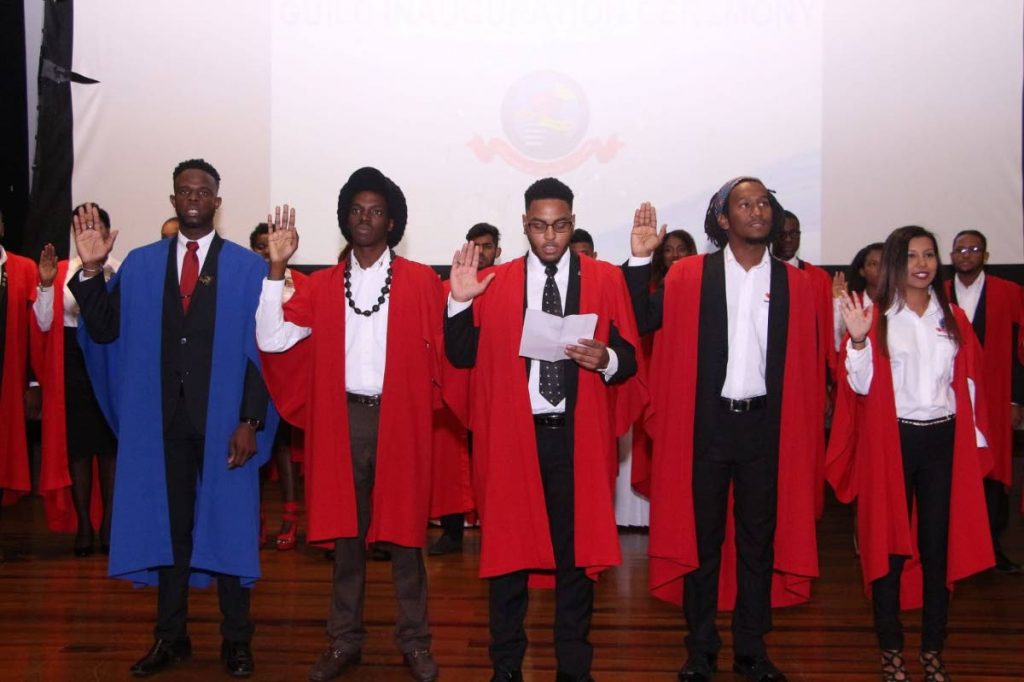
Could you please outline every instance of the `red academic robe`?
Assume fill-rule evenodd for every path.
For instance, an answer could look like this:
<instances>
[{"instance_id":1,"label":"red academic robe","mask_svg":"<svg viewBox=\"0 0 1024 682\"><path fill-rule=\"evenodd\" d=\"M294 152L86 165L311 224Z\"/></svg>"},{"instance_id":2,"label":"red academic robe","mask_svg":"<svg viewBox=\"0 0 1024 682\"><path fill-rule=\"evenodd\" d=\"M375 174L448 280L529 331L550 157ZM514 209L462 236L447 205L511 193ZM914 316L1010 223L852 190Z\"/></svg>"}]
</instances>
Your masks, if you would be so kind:
<instances>
[{"instance_id":1,"label":"red academic robe","mask_svg":"<svg viewBox=\"0 0 1024 682\"><path fill-rule=\"evenodd\" d=\"M6 251L7 295L6 328L2 378L0 385L0 454L0 490L4 490L3 501L5 505L14 503L21 495L31 492L31 481L25 427L25 393L28 386L28 368L31 344L33 365L41 348L31 337L31 331L35 326L31 319L31 306L35 299L38 282L38 271L33 260ZM41 374L35 366L37 377Z\"/></svg>"},{"instance_id":2,"label":"red academic robe","mask_svg":"<svg viewBox=\"0 0 1024 682\"><path fill-rule=\"evenodd\" d=\"M666 276L663 323L651 366L651 401L648 424L654 443L650 482L651 517L649 551L650 590L655 597L676 604L682 604L684 575L699 567L692 493L692 474L698 351L697 347L704 255L678 261ZM816 461L824 434L807 415L823 415L822 377L817 352L813 291L802 271L788 265L789 313L780 423L777 523L774 545L773 606L785 606L804 602L810 599L811 582L818 574L815 528L815 491ZM719 607L731 610L736 602L735 551L731 497L719 579Z\"/></svg>"},{"instance_id":3,"label":"red academic robe","mask_svg":"<svg viewBox=\"0 0 1024 682\"><path fill-rule=\"evenodd\" d=\"M430 267L397 257L392 262L393 279L390 292L386 356L372 502L373 511L366 543L383 541L410 547L424 546L430 502L432 423L434 409L439 406L439 352L442 336L442 298L440 280ZM314 273L284 307L285 320L313 329L310 336L283 353L261 353L266 382L276 406L287 421L303 429L305 436L305 483L309 541L322 542L358 535L345 386L345 317L348 306L344 294L344 263Z\"/></svg>"},{"instance_id":4,"label":"red academic robe","mask_svg":"<svg viewBox=\"0 0 1024 682\"><path fill-rule=\"evenodd\" d=\"M438 518L452 514L467 513L475 508L472 491L471 468L468 444L468 433L465 425L446 403L442 409L435 411L433 429L433 457L431 503L431 518ZM455 368L445 361L442 368L445 399L457 406L465 405L469 386L469 371ZM446 303L450 289L449 282L443 282L442 306Z\"/></svg>"},{"instance_id":5,"label":"red academic robe","mask_svg":"<svg viewBox=\"0 0 1024 682\"><path fill-rule=\"evenodd\" d=\"M1015 283L986 274L984 287L985 307L985 342L981 349L981 364L989 430L985 432L994 466L987 477L999 481L1008 488L1012 485L1012 463L1013 437L1010 408L1012 388L1013 325L1024 325L1024 303L1020 286ZM953 296L953 283L951 279L945 283L948 296Z\"/></svg>"},{"instance_id":6,"label":"red academic robe","mask_svg":"<svg viewBox=\"0 0 1024 682\"><path fill-rule=\"evenodd\" d=\"M473 301L474 322L480 329L475 367L471 371L467 414L473 435L473 476L477 505L483 531L479 575L486 578L523 570L534 571L534 584L553 584L554 558L539 465L524 360L519 356L525 293L525 258L520 258L494 268L495 277L484 294ZM640 373L618 386L607 386L599 372L579 370L574 414L574 489L575 529L574 544L576 564L594 578L603 570L621 562L614 510L614 488L617 460L614 442L636 417L645 392ZM622 338L637 348L639 344L627 289L621 271L611 264L580 257L580 314L595 313L599 316L594 338L607 342L610 326L614 324Z\"/></svg>"},{"instance_id":7,"label":"red academic robe","mask_svg":"<svg viewBox=\"0 0 1024 682\"><path fill-rule=\"evenodd\" d=\"M40 473L40 492L43 496L47 527L53 532L74 532L78 526L70 491L71 482L68 465L64 371L64 283L67 278L69 261L65 260L58 263L53 292L53 317L50 329L42 333L33 322L33 333L42 337L42 373L38 376L42 387L42 437L41 441L42 465ZM93 526L97 529L102 521L103 507L98 474L94 463L90 515Z\"/></svg>"},{"instance_id":8,"label":"red academic robe","mask_svg":"<svg viewBox=\"0 0 1024 682\"><path fill-rule=\"evenodd\" d=\"M857 536L865 591L869 591L871 582L889 574L889 555L909 556L901 576L901 609L920 608L923 600L921 567L917 545L916 514L908 516L891 366L878 347L876 314L870 335L874 371L868 396L857 396L849 385L845 368L846 344L842 345L838 366L838 395L828 450L827 477L839 500L847 504L857 499ZM957 401L948 547L947 586L994 565L982 479L992 466L988 451L976 446L975 415L984 416L984 389L981 381L976 382L977 412L971 408L967 378L980 379L978 343L963 311L953 306L962 340L954 365L953 387ZM986 434L984 419L977 425Z\"/></svg>"},{"instance_id":9,"label":"red academic robe","mask_svg":"<svg viewBox=\"0 0 1024 682\"><path fill-rule=\"evenodd\" d=\"M818 347L822 354L821 361L828 372L828 376L834 377L837 356L834 343L832 280L826 271L805 261L801 261L803 271L806 275L813 289L814 307L816 312ZM824 510L824 496L825 478L824 474L825 456L825 446L822 438L821 447L816 460L815 507L816 516L820 519ZM822 381L821 391L827 391L826 381Z\"/></svg>"}]
</instances>

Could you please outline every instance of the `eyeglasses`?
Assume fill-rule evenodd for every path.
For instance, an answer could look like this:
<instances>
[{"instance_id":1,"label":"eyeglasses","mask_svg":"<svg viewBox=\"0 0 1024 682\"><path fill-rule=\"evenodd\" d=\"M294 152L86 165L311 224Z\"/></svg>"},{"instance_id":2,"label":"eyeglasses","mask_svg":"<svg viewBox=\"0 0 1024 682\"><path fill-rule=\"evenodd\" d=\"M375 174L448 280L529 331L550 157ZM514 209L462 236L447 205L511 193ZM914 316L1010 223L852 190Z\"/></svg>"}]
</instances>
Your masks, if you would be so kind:
<instances>
[{"instance_id":1,"label":"eyeglasses","mask_svg":"<svg viewBox=\"0 0 1024 682\"><path fill-rule=\"evenodd\" d=\"M572 229L574 222L570 219L561 219L552 223L548 223L538 220L527 221L526 226L529 231L534 234L539 235L546 233L549 227L557 233L564 233Z\"/></svg>"},{"instance_id":2,"label":"eyeglasses","mask_svg":"<svg viewBox=\"0 0 1024 682\"><path fill-rule=\"evenodd\" d=\"M972 246L968 246L956 248L952 251L955 253L960 255L975 254L984 252L984 247L980 245L974 245Z\"/></svg>"}]
</instances>

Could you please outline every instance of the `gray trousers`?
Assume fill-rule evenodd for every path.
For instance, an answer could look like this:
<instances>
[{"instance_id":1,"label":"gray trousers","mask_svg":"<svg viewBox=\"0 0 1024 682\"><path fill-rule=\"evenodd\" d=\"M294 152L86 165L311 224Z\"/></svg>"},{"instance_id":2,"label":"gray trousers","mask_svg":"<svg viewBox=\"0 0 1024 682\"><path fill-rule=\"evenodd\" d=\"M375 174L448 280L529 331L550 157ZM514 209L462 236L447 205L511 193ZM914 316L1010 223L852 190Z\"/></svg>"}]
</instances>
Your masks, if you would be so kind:
<instances>
[{"instance_id":1,"label":"gray trousers","mask_svg":"<svg viewBox=\"0 0 1024 682\"><path fill-rule=\"evenodd\" d=\"M372 513L371 504L374 481L380 408L358 403L350 399L348 403L351 455L353 469L359 533L357 538L340 538L335 541L332 600L327 621L327 634L334 648L360 649L366 637L363 616L367 554L365 540ZM391 562L397 609L395 641L402 654L430 648L431 640L427 619L427 593L426 574L421 548L406 547L385 543L383 548L391 552Z\"/></svg>"}]
</instances>

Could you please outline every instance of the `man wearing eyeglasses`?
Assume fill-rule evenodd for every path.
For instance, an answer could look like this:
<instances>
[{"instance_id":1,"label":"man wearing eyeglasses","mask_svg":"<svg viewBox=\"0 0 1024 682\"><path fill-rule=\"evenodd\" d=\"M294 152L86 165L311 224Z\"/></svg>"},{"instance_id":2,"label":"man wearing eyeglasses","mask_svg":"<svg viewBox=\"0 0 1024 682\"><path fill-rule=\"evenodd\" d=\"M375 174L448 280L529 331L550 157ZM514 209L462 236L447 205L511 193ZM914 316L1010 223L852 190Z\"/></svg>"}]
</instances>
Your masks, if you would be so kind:
<instances>
[{"instance_id":1,"label":"man wearing eyeglasses","mask_svg":"<svg viewBox=\"0 0 1024 682\"><path fill-rule=\"evenodd\" d=\"M955 236L950 256L956 276L946 284L951 300L964 310L983 348L984 384L988 407L989 428L986 432L994 465L984 482L997 572L1012 574L1024 574L1024 568L1006 556L1000 545L999 538L1007 526L1009 517L1009 492L1012 482L1012 431L1021 424L1024 399L1024 370L1015 351L1024 314L1021 289L1017 284L985 273L984 267L988 257L986 236L977 230L963 230Z\"/></svg>"},{"instance_id":2,"label":"man wearing eyeglasses","mask_svg":"<svg viewBox=\"0 0 1024 682\"><path fill-rule=\"evenodd\" d=\"M494 682L522 680L521 668L527 644L524 628L528 583L555 585L554 639L559 681L589 681L593 649L588 639L593 603L594 579L601 570L621 563L612 497L616 467L615 437L626 430L635 413L625 407L627 398L643 394L635 378L637 337L622 273L616 267L576 255L569 247L574 227L573 191L555 178L545 178L527 188L522 225L531 247L526 256L496 267L479 280L480 249L467 242L453 257L445 332L446 354L454 367L471 368L469 400L475 486L483 533L479 575L489 579L490 653ZM564 360L550 363L522 358L519 353L525 309L535 309L557 316L597 313L596 337L566 346Z\"/></svg>"}]
</instances>

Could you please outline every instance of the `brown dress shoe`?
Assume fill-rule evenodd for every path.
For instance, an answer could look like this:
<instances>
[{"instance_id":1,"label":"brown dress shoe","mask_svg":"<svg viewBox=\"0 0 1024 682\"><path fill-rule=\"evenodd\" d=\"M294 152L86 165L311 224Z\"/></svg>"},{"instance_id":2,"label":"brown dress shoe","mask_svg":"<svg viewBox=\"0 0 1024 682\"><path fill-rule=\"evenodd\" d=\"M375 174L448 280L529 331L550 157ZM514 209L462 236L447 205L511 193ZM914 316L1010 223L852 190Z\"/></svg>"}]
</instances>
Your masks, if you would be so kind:
<instances>
[{"instance_id":1,"label":"brown dress shoe","mask_svg":"<svg viewBox=\"0 0 1024 682\"><path fill-rule=\"evenodd\" d=\"M329 647L320 657L310 671L308 679L312 682L325 682L341 675L346 669L359 663L361 658L361 653L359 649L352 650L340 648Z\"/></svg>"},{"instance_id":2,"label":"brown dress shoe","mask_svg":"<svg viewBox=\"0 0 1024 682\"><path fill-rule=\"evenodd\" d=\"M412 677L419 682L434 682L438 677L438 667L429 649L423 649L404 654L404 661Z\"/></svg>"}]
</instances>

